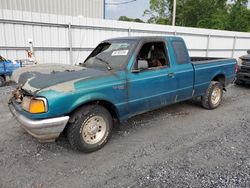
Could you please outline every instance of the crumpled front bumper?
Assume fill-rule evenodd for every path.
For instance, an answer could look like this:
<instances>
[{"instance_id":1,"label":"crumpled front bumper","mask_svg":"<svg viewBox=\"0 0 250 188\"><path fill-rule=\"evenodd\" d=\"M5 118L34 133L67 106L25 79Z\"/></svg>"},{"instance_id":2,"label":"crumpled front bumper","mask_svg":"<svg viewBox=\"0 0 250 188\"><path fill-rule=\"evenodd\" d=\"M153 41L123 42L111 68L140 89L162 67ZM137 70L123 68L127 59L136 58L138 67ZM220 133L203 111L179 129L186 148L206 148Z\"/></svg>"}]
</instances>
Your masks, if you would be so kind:
<instances>
[{"instance_id":1,"label":"crumpled front bumper","mask_svg":"<svg viewBox=\"0 0 250 188\"><path fill-rule=\"evenodd\" d=\"M21 126L22 127L30 134L41 142L52 142L56 140L64 129L69 119L69 116L65 116L53 118L37 120L33 120L26 117L20 113L14 108L13 104L9 103L9 108L14 117L20 122Z\"/></svg>"}]
</instances>

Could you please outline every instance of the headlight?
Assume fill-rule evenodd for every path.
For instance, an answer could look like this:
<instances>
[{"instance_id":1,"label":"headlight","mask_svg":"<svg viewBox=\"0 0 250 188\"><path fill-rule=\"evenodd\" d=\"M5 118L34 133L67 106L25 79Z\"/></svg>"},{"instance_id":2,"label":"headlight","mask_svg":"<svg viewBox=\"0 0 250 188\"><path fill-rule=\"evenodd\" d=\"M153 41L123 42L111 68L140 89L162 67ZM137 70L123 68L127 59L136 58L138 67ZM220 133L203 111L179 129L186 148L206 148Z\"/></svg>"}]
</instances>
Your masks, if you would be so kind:
<instances>
[{"instance_id":1,"label":"headlight","mask_svg":"<svg viewBox=\"0 0 250 188\"><path fill-rule=\"evenodd\" d=\"M22 102L22 109L26 110L24 111L29 111L29 107L31 99L30 97L23 97Z\"/></svg>"},{"instance_id":2,"label":"headlight","mask_svg":"<svg viewBox=\"0 0 250 188\"><path fill-rule=\"evenodd\" d=\"M36 98L24 97L22 103L22 107L24 110L34 114L42 113L47 112L47 102L45 98Z\"/></svg>"}]
</instances>

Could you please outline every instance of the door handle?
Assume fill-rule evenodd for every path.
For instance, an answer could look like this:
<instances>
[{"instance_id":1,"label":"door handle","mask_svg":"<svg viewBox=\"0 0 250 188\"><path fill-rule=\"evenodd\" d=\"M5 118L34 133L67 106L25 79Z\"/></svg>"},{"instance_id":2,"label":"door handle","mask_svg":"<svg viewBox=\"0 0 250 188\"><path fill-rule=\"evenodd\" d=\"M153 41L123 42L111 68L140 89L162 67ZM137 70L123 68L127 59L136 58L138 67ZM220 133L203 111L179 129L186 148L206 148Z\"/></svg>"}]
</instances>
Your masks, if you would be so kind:
<instances>
[{"instance_id":1,"label":"door handle","mask_svg":"<svg viewBox=\"0 0 250 188\"><path fill-rule=\"evenodd\" d=\"M168 78L173 78L174 77L174 73L168 73L167 77L168 75Z\"/></svg>"}]
</instances>

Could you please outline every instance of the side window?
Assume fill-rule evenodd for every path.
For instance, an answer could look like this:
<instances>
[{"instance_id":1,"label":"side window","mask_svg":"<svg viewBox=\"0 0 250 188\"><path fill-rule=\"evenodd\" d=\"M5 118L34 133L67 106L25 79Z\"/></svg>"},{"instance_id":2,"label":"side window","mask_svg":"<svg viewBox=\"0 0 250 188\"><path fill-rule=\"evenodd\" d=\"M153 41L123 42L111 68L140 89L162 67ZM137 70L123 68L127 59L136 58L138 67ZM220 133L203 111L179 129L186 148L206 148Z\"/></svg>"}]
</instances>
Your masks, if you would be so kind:
<instances>
[{"instance_id":1,"label":"side window","mask_svg":"<svg viewBox=\"0 0 250 188\"><path fill-rule=\"evenodd\" d=\"M185 64L189 63L189 58L186 48L185 44L181 41L173 41L172 44L174 51L176 59L177 64Z\"/></svg>"},{"instance_id":2,"label":"side window","mask_svg":"<svg viewBox=\"0 0 250 188\"><path fill-rule=\"evenodd\" d=\"M160 67L164 67L169 66L169 63L168 58L166 52L165 44L162 42L148 42L150 43L145 43L141 48L137 56L137 65L139 70L140 68L140 63L142 63L144 64L143 69L147 69ZM149 66L145 66L146 63Z\"/></svg>"}]
</instances>

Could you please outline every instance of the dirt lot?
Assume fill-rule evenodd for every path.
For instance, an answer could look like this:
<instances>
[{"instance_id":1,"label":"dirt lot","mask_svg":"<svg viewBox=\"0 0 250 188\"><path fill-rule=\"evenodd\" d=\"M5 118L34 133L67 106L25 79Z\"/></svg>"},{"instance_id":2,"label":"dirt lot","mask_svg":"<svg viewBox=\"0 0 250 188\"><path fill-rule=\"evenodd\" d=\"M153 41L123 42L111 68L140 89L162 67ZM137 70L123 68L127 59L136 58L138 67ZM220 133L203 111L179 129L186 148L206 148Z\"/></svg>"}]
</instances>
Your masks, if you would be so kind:
<instances>
[{"instance_id":1,"label":"dirt lot","mask_svg":"<svg viewBox=\"0 0 250 188\"><path fill-rule=\"evenodd\" d=\"M68 141L62 136L56 143L46 144L40 144L20 128L18 123L13 119L7 108L7 99L12 87L8 86L0 89L0 187L6 188L13 187L110 187L250 187L250 88L232 86L225 95L223 103L218 109L210 111L204 109L194 102L187 102L174 105L135 117L126 122L116 126L110 141L103 149L91 154L84 154L71 150Z\"/></svg>"}]
</instances>

